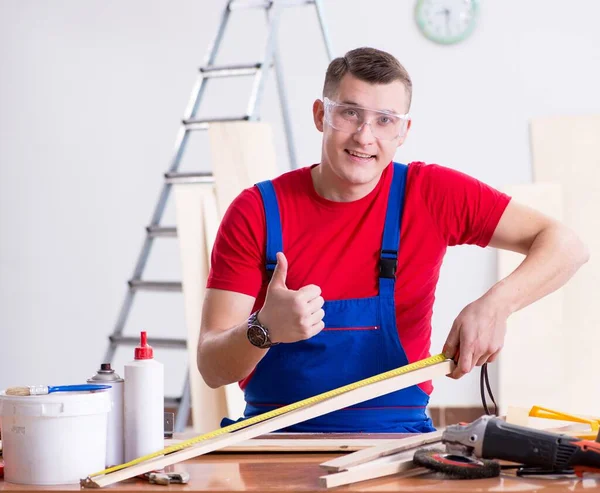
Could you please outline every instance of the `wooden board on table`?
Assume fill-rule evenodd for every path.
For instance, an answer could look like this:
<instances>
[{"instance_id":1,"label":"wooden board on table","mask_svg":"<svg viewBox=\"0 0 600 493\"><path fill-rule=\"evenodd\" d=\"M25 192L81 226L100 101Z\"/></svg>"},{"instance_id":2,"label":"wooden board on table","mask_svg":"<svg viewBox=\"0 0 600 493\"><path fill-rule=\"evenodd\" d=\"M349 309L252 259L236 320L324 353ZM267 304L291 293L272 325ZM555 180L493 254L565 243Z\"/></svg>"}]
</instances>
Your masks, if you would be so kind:
<instances>
[{"instance_id":1,"label":"wooden board on table","mask_svg":"<svg viewBox=\"0 0 600 493\"><path fill-rule=\"evenodd\" d=\"M568 383L560 410L589 415L600 415L600 393L595 391L597 370L596 359L596 350L600 345L600 312L597 308L600 282L600 259L597 254L600 250L600 115L582 115L533 119L531 123L531 141L534 177L535 182L548 181L560 183L563 190L565 223L578 233L592 253L591 259L569 282L564 288L564 344L561 349L559 362L565 366Z\"/></svg>"},{"instance_id":2,"label":"wooden board on table","mask_svg":"<svg viewBox=\"0 0 600 493\"><path fill-rule=\"evenodd\" d=\"M366 449L322 463L321 467L329 471L337 472L387 456L413 449L423 446L441 442L443 430L439 430L434 432L413 435L389 442L385 443L381 443L373 447Z\"/></svg>"},{"instance_id":3,"label":"wooden board on table","mask_svg":"<svg viewBox=\"0 0 600 493\"><path fill-rule=\"evenodd\" d=\"M285 453L308 452L353 452L368 449L372 449L397 442L414 435L403 433L286 433L271 433L238 443L216 451L226 453L232 452L255 453L272 452ZM178 434L174 439L165 440L165 447L195 437L190 433Z\"/></svg>"},{"instance_id":4,"label":"wooden board on table","mask_svg":"<svg viewBox=\"0 0 600 493\"><path fill-rule=\"evenodd\" d=\"M505 414L509 406L529 408L535 404L550 408L562 405L567 395L565 369L562 363L566 337L564 333L563 316L563 290L559 290L510 316L507 322L507 328L504 346L497 363L498 391L500 414ZM515 201L536 209L553 218L561 220L563 215L562 198L562 187L555 183L537 183L510 186L504 189ZM518 253L498 249L498 278L502 279L514 271L525 257Z\"/></svg>"},{"instance_id":5,"label":"wooden board on table","mask_svg":"<svg viewBox=\"0 0 600 493\"><path fill-rule=\"evenodd\" d=\"M380 445L384 443L388 444L392 441L388 439L367 438L363 439L358 438L352 439L319 439L297 438L283 439L255 438L214 451L220 453L263 453L267 452L288 453L311 452L354 452L372 448ZM165 440L165 446L169 446L184 441L176 439Z\"/></svg>"},{"instance_id":6,"label":"wooden board on table","mask_svg":"<svg viewBox=\"0 0 600 493\"><path fill-rule=\"evenodd\" d=\"M428 472L427 470L413 463L414 450L382 457L351 467L346 470L325 475L319 478L320 483L323 487L330 488L397 474L402 474L413 475Z\"/></svg>"}]
</instances>

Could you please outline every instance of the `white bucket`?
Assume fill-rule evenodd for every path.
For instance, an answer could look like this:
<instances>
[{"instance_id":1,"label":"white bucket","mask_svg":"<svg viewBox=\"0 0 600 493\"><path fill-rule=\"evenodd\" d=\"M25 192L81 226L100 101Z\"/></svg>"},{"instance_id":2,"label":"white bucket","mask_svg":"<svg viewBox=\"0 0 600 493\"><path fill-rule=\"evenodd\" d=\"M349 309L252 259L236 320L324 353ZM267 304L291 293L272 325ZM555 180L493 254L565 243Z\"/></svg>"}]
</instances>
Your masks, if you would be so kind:
<instances>
[{"instance_id":1,"label":"white bucket","mask_svg":"<svg viewBox=\"0 0 600 493\"><path fill-rule=\"evenodd\" d=\"M80 479L105 468L107 429L107 418L111 405L109 393L105 391L90 392L59 392L37 396L7 396L4 392L0 392L0 413L2 428L2 437L5 481L15 483L41 485L70 484L79 483Z\"/></svg>"}]
</instances>

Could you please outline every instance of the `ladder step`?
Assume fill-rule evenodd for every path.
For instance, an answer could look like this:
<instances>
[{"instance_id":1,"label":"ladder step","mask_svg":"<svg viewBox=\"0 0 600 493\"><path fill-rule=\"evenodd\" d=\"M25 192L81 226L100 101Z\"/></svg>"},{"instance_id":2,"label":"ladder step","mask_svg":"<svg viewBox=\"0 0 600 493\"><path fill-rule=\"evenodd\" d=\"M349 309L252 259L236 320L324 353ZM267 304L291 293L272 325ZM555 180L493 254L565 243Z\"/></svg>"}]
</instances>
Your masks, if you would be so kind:
<instances>
[{"instance_id":1,"label":"ladder step","mask_svg":"<svg viewBox=\"0 0 600 493\"><path fill-rule=\"evenodd\" d=\"M234 122L241 121L247 121L251 118L247 115L243 115L241 116L231 117L227 117L205 118L201 119L195 118L182 120L182 122L186 127L187 130L207 130L210 123Z\"/></svg>"},{"instance_id":2,"label":"ladder step","mask_svg":"<svg viewBox=\"0 0 600 493\"><path fill-rule=\"evenodd\" d=\"M270 7L274 4L274 0L234 0L229 6L229 10L233 11L234 10L256 8L261 8L265 9ZM278 5L285 7L304 5L314 4L316 0L285 0L283 1L279 1Z\"/></svg>"},{"instance_id":3,"label":"ladder step","mask_svg":"<svg viewBox=\"0 0 600 493\"><path fill-rule=\"evenodd\" d=\"M168 348L187 349L187 342L185 339L163 338L155 338L149 337L147 340L149 345L155 348ZM140 341L139 337L124 336L116 335L111 335L109 338L111 342L118 345L119 344L134 346L138 345Z\"/></svg>"},{"instance_id":4,"label":"ladder step","mask_svg":"<svg viewBox=\"0 0 600 493\"><path fill-rule=\"evenodd\" d=\"M214 179L212 173L208 172L170 172L164 174L166 183L175 184L204 183L210 184L214 183Z\"/></svg>"},{"instance_id":5,"label":"ladder step","mask_svg":"<svg viewBox=\"0 0 600 493\"><path fill-rule=\"evenodd\" d=\"M262 63L258 62L253 64L241 64L226 66L206 66L199 69L203 76L207 78L229 77L254 75L262 67Z\"/></svg>"},{"instance_id":6,"label":"ladder step","mask_svg":"<svg viewBox=\"0 0 600 493\"><path fill-rule=\"evenodd\" d=\"M175 226L150 226L146 227L147 234L151 237L177 237L177 230Z\"/></svg>"},{"instance_id":7,"label":"ladder step","mask_svg":"<svg viewBox=\"0 0 600 493\"><path fill-rule=\"evenodd\" d=\"M128 283L130 287L134 290L157 291L165 292L164 291L178 292L182 292L182 286L181 282L157 281L129 280Z\"/></svg>"}]
</instances>

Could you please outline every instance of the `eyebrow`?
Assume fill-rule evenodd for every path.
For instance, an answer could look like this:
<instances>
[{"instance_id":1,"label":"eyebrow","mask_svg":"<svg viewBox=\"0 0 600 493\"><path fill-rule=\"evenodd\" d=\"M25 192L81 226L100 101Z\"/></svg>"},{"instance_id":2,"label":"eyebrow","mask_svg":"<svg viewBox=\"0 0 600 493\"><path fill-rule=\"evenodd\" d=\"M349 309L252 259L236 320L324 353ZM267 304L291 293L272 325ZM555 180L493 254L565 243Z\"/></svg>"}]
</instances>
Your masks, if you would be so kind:
<instances>
[{"instance_id":1,"label":"eyebrow","mask_svg":"<svg viewBox=\"0 0 600 493\"><path fill-rule=\"evenodd\" d=\"M370 109L374 111L378 111L387 113L396 114L401 114L393 109L389 109L377 110L371 108L367 108L351 100L344 100L339 103L342 104L351 105L356 106L361 108Z\"/></svg>"}]
</instances>

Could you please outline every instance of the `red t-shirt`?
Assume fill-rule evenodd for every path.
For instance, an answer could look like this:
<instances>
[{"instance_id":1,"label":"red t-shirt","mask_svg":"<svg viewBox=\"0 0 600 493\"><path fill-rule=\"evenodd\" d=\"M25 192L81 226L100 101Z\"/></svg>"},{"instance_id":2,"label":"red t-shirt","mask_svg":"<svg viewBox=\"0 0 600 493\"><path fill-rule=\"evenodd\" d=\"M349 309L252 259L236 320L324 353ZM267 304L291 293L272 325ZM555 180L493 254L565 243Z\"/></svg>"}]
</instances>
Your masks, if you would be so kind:
<instances>
[{"instance_id":1,"label":"red t-shirt","mask_svg":"<svg viewBox=\"0 0 600 493\"><path fill-rule=\"evenodd\" d=\"M416 162L409 163L395 289L396 318L399 337L410 363L429 356L432 312L440 269L447 246L473 244L485 247L489 242L502 214L510 200L508 196L473 178L457 171L437 165ZM273 180L281 215L284 252L288 261L287 287L296 290L308 284L320 286L324 300L370 297L378 294L378 268L388 193L392 176L392 165L385 169L377 186L367 196L350 203L329 201L318 195L314 189L309 166L288 172ZM262 307L268 282L265 267L265 215L261 196L257 186L243 191L232 203L223 218L213 248L207 287L244 293L256 298L254 311ZM420 386L430 394L432 385L428 382Z\"/></svg>"}]
</instances>

